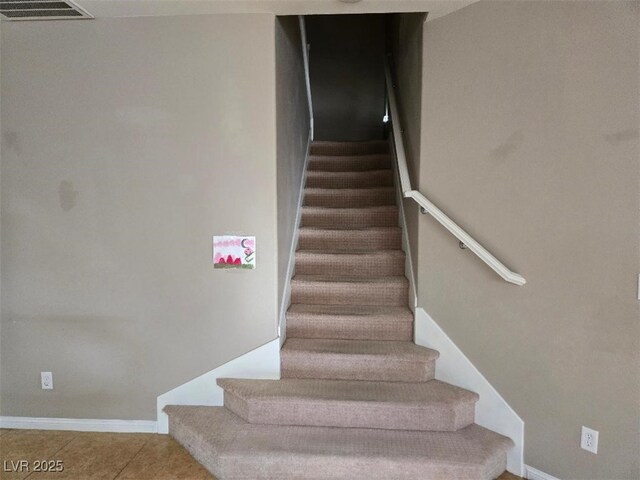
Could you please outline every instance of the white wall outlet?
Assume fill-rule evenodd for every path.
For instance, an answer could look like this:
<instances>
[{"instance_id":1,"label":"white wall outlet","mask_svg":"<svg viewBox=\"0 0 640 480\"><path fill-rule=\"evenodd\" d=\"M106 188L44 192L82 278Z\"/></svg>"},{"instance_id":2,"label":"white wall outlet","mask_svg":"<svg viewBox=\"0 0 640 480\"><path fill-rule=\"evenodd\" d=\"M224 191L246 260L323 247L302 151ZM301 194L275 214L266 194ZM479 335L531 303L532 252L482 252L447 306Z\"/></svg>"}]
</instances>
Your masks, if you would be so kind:
<instances>
[{"instance_id":1,"label":"white wall outlet","mask_svg":"<svg viewBox=\"0 0 640 480\"><path fill-rule=\"evenodd\" d=\"M52 372L41 372L41 388L45 390L49 389L53 389L53 377Z\"/></svg>"},{"instance_id":2,"label":"white wall outlet","mask_svg":"<svg viewBox=\"0 0 640 480\"><path fill-rule=\"evenodd\" d=\"M581 448L597 455L598 444L598 440L599 432L584 426L582 426L581 439Z\"/></svg>"}]
</instances>

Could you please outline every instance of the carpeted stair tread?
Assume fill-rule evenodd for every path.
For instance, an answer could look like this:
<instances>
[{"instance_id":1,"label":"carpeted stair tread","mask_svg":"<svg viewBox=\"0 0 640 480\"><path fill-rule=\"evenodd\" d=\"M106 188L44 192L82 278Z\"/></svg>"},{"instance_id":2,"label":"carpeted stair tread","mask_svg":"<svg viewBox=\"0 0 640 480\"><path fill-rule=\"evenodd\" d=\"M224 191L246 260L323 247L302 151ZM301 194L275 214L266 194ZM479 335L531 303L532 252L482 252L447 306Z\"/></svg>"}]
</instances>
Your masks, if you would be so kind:
<instances>
[{"instance_id":1,"label":"carpeted stair tread","mask_svg":"<svg viewBox=\"0 0 640 480\"><path fill-rule=\"evenodd\" d=\"M360 172L338 172L308 171L305 186L307 188L330 188L334 189L357 188L388 187L394 185L394 177L392 169L384 169L380 170L375 170Z\"/></svg>"},{"instance_id":2,"label":"carpeted stair tread","mask_svg":"<svg viewBox=\"0 0 640 480\"><path fill-rule=\"evenodd\" d=\"M224 389L225 406L248 422L279 425L328 426L350 428L371 428L434 431L456 431L473 423L475 406L478 394L435 380L419 383L380 382L304 379L262 380L236 379L218 379L217 384Z\"/></svg>"},{"instance_id":3,"label":"carpeted stair tread","mask_svg":"<svg viewBox=\"0 0 640 480\"><path fill-rule=\"evenodd\" d=\"M388 153L389 149L389 144L387 140L372 140L374 141L350 142L320 141L311 142L310 155L330 155L334 156L349 155L364 155L371 154Z\"/></svg>"},{"instance_id":4,"label":"carpeted stair tread","mask_svg":"<svg viewBox=\"0 0 640 480\"><path fill-rule=\"evenodd\" d=\"M326 171L337 172L360 171L379 170L392 168L391 158L389 154L386 153L382 154L346 155L341 156L329 155L310 155L309 160L308 171Z\"/></svg>"},{"instance_id":5,"label":"carpeted stair tread","mask_svg":"<svg viewBox=\"0 0 640 480\"><path fill-rule=\"evenodd\" d=\"M281 350L281 374L283 378L314 378L319 379L421 382L432 380L435 374L435 362L439 355L437 351L419 346L411 342L389 341L361 341L357 340L288 338Z\"/></svg>"},{"instance_id":6,"label":"carpeted stair tread","mask_svg":"<svg viewBox=\"0 0 640 480\"><path fill-rule=\"evenodd\" d=\"M349 252L379 250L391 250L400 249L402 245L402 231L400 227L378 227L342 229L335 229L312 227L304 227L299 229L298 248L303 250L332 251L344 251Z\"/></svg>"},{"instance_id":7,"label":"carpeted stair tread","mask_svg":"<svg viewBox=\"0 0 640 480\"><path fill-rule=\"evenodd\" d=\"M358 188L354 189L346 188L342 189L322 188L306 188L304 191L303 206L334 208L347 208L370 207L388 205L395 205L396 201L395 190L391 187L381 187L377 188Z\"/></svg>"},{"instance_id":8,"label":"carpeted stair tread","mask_svg":"<svg viewBox=\"0 0 640 480\"><path fill-rule=\"evenodd\" d=\"M410 341L413 337L413 315L407 306L391 307L352 305L326 305L292 304L286 314L287 322L287 337L292 338L314 338L337 339L370 340Z\"/></svg>"},{"instance_id":9,"label":"carpeted stair tread","mask_svg":"<svg viewBox=\"0 0 640 480\"><path fill-rule=\"evenodd\" d=\"M289 309L289 313L295 314L349 316L360 317L364 321L372 316L376 316L390 320L400 317L404 322L413 323L413 314L407 306L377 306L355 305L325 305L303 304L292 304Z\"/></svg>"},{"instance_id":10,"label":"carpeted stair tread","mask_svg":"<svg viewBox=\"0 0 640 480\"><path fill-rule=\"evenodd\" d=\"M509 439L474 424L455 432L430 432L372 429L261 425L248 423L224 407L188 406L167 406L164 411L168 414L172 435L213 474L226 480L335 480L339 479L362 480L406 480L410 479L433 480L493 480L505 470L506 452L513 444Z\"/></svg>"},{"instance_id":11,"label":"carpeted stair tread","mask_svg":"<svg viewBox=\"0 0 640 480\"><path fill-rule=\"evenodd\" d=\"M391 250L371 252L351 253L319 252L298 250L295 254L295 269L297 274L308 275L330 275L336 277L374 277L403 275L405 270L405 253L401 250Z\"/></svg>"},{"instance_id":12,"label":"carpeted stair tread","mask_svg":"<svg viewBox=\"0 0 640 480\"><path fill-rule=\"evenodd\" d=\"M382 206L362 208L340 208L306 207L302 207L301 227L313 227L337 229L352 229L372 227L391 227L398 226L399 215L397 206Z\"/></svg>"},{"instance_id":13,"label":"carpeted stair tread","mask_svg":"<svg viewBox=\"0 0 640 480\"><path fill-rule=\"evenodd\" d=\"M438 358L439 352L417 345L412 342L363 341L324 339L292 339L287 340L281 350L288 352L299 351L334 355L357 356L376 358L383 357L393 357L393 359L401 361L432 361Z\"/></svg>"},{"instance_id":14,"label":"carpeted stair tread","mask_svg":"<svg viewBox=\"0 0 640 480\"><path fill-rule=\"evenodd\" d=\"M374 305L407 306L409 281L404 276L393 276L373 278L364 278L346 277L338 278L329 276L309 275L295 275L291 281L291 303L346 305Z\"/></svg>"}]
</instances>

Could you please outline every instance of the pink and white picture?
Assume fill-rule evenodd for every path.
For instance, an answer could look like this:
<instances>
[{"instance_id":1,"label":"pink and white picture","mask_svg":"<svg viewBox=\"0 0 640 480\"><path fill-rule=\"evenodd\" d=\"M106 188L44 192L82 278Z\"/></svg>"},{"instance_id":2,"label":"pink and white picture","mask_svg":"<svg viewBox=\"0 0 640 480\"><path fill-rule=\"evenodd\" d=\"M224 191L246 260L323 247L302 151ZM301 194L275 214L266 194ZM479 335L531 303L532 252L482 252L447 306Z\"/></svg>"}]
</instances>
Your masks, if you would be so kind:
<instances>
[{"instance_id":1,"label":"pink and white picture","mask_svg":"<svg viewBox=\"0 0 640 480\"><path fill-rule=\"evenodd\" d=\"M223 236L213 236L213 252L214 268L219 269L231 269L229 268L251 269L255 269L255 237L249 236L238 236L227 235Z\"/></svg>"}]
</instances>

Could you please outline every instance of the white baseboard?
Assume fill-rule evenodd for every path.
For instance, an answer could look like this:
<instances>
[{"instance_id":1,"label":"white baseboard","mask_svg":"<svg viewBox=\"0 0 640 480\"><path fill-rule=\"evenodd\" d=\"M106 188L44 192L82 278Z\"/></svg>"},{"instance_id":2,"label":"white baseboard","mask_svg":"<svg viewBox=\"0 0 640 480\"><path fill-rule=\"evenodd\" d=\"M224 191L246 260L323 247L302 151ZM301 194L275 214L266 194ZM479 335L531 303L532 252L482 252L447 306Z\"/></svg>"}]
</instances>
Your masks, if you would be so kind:
<instances>
[{"instance_id":1,"label":"white baseboard","mask_svg":"<svg viewBox=\"0 0 640 480\"><path fill-rule=\"evenodd\" d=\"M399 223L402 230L402 248L406 255L405 268L405 275L409 281L409 306L413 312L417 305L417 297L415 272L413 266L407 226L402 191L401 191L399 175L397 165L397 160L395 156L393 145L389 144L389 150L392 154L394 165L393 171L394 173L394 182L396 193L396 201L399 208Z\"/></svg>"},{"instance_id":2,"label":"white baseboard","mask_svg":"<svg viewBox=\"0 0 640 480\"><path fill-rule=\"evenodd\" d=\"M223 406L223 390L216 383L216 378L229 378L280 379L280 340L277 338L210 371L157 397L157 431L164 434L168 433L168 418L162 409L167 405L192 405Z\"/></svg>"},{"instance_id":3,"label":"white baseboard","mask_svg":"<svg viewBox=\"0 0 640 480\"><path fill-rule=\"evenodd\" d=\"M507 468L509 472L523 477L524 469L523 453L524 447L524 422L487 380L422 307L415 310L415 343L439 351L440 355L436 365L436 378L475 392L479 394L479 400L476 406L476 423L484 427L511 438L516 445L507 454Z\"/></svg>"},{"instance_id":4,"label":"white baseboard","mask_svg":"<svg viewBox=\"0 0 640 480\"><path fill-rule=\"evenodd\" d=\"M312 139L312 128L310 128L305 155L299 191L298 201L289 257L287 271L280 310L278 329L278 333L281 347L286 339L286 312L290 306L291 296L291 278L293 277L295 268L295 253L297 248L302 211L302 206L304 198L304 189L306 181L308 164Z\"/></svg>"},{"instance_id":5,"label":"white baseboard","mask_svg":"<svg viewBox=\"0 0 640 480\"><path fill-rule=\"evenodd\" d=\"M60 430L73 431L96 432L139 433L157 433L157 421L135 420L97 419L50 418L46 417L24 417L2 416L0 419L0 428L17 429Z\"/></svg>"},{"instance_id":6,"label":"white baseboard","mask_svg":"<svg viewBox=\"0 0 640 480\"><path fill-rule=\"evenodd\" d=\"M406 220L403 199L398 188L398 198L399 214L402 231L402 246L406 256L405 265L405 275L409 281L409 306L413 312L417 306L417 299L416 280L415 273L412 261L412 257ZM396 185L399 185L399 181L396 181Z\"/></svg>"},{"instance_id":7,"label":"white baseboard","mask_svg":"<svg viewBox=\"0 0 640 480\"><path fill-rule=\"evenodd\" d=\"M543 472L536 469L527 465L524 466L525 471L524 478L530 480L559 480L559 479Z\"/></svg>"}]
</instances>

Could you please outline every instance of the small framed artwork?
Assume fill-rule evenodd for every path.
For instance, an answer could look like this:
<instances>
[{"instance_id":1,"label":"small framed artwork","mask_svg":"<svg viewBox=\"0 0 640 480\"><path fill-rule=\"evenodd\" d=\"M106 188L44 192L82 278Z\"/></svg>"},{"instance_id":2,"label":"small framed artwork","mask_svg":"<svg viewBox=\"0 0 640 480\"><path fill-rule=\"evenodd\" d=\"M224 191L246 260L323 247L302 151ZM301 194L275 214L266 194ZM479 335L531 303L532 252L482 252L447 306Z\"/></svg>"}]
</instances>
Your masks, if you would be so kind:
<instances>
[{"instance_id":1,"label":"small framed artwork","mask_svg":"<svg viewBox=\"0 0 640 480\"><path fill-rule=\"evenodd\" d=\"M256 241L254 236L242 236L225 235L221 236L213 236L213 260L215 269L255 269L256 251L255 253Z\"/></svg>"}]
</instances>

